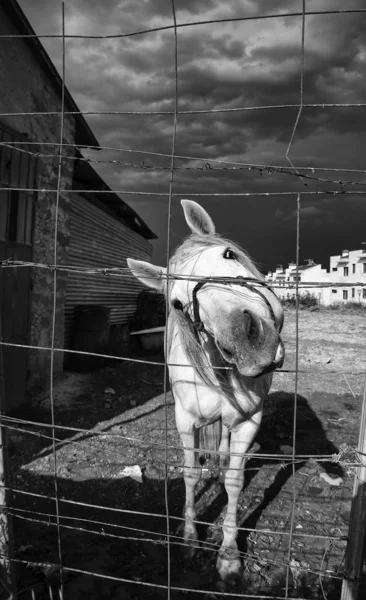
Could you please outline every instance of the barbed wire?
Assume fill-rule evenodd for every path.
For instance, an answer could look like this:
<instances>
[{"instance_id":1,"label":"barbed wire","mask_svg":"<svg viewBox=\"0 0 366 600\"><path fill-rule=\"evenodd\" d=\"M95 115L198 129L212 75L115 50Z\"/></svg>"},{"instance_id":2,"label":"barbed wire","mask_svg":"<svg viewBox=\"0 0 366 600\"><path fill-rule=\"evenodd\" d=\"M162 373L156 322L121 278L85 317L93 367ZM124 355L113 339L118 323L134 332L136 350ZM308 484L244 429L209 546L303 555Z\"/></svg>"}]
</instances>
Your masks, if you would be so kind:
<instances>
[{"instance_id":1,"label":"barbed wire","mask_svg":"<svg viewBox=\"0 0 366 600\"><path fill-rule=\"evenodd\" d=\"M144 150L140 150L128 148L123 148L111 146L98 146L77 144L73 144L64 142L62 146L66 148L82 150L109 151L122 152L134 154L142 154L170 159L172 154L161 153ZM228 165L232 164L243 167L271 168L278 170L286 167L275 165L269 165L253 163L245 163L227 159L227 160L174 154L176 159ZM307 166L298 166L298 169L314 172L319 171L341 172L366 173L365 169L338 168L332 167ZM24 141L13 140L10 144L18 146L24 145L29 146L49 146L58 147L61 143L44 141L34 142L30 140ZM63 159L76 159L81 157L70 157L64 154ZM5 142L0 142L0 145L8 144ZM175 166L174 170L180 167ZM55 157L58 155L50 155ZM32 153L36 155L39 153Z\"/></svg>"},{"instance_id":2,"label":"barbed wire","mask_svg":"<svg viewBox=\"0 0 366 600\"><path fill-rule=\"evenodd\" d=\"M240 166L215 167L211 166L212 160L193 158L190 160L199 160L205 163L203 166L193 167L181 167L175 166L173 171L202 171L206 172L223 171L258 171L262 176L264 172L270 176L274 174L285 175L292 177L300 178L306 188L307 184L304 180L315 181L323 183L330 183L335 185L339 185L343 188L348 185L366 185L366 181L361 181L332 179L299 173L297 169L292 172L285 167L266 165L244 164ZM88 157L63 155L63 160L76 161L90 163L123 165L129 167L149 171L170 171L170 167L147 164L143 161L139 163L133 163L125 161L113 160L102 160ZM23 149L19 149L11 144L0 141L0 146L19 151L37 158L58 158L58 154L47 154L40 152L34 152ZM366 173L366 170L360 170L359 173ZM312 167L308 167L307 170L312 170ZM85 194L89 190L85 188ZM300 167L298 169L301 170L304 168Z\"/></svg>"}]
</instances>

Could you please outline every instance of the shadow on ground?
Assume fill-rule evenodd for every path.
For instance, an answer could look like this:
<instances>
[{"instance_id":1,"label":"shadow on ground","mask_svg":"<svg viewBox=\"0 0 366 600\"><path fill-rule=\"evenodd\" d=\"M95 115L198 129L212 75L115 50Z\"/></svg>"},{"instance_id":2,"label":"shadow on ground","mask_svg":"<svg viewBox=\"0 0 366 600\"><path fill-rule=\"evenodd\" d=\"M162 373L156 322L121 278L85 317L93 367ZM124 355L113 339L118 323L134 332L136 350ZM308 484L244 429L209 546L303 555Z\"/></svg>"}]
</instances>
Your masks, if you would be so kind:
<instances>
[{"instance_id":1,"label":"shadow on ground","mask_svg":"<svg viewBox=\"0 0 366 600\"><path fill-rule=\"evenodd\" d=\"M127 478L122 479L104 478L80 481L59 477L57 484L59 503L36 495L55 497L55 478L23 470L16 480L19 491L14 493L12 511L14 519L18 585L19 592L35 585L37 599L49 598L48 585L58 587L60 570L52 565L59 564L59 549L57 539L57 510L59 514L62 564L72 569L64 572L65 600L99 599L166 598L166 590L159 587L167 584L168 549L166 544L167 522L165 514L165 495L169 497L169 515L171 586L217 592L217 583L214 565L217 555L205 545L198 551L196 560L189 564L182 561L180 530L184 493L184 481L177 473L181 463L174 465L174 476L168 469L168 483L161 477L147 475L142 484ZM268 458L254 457L248 460L243 499L255 508L249 510L242 506L239 514L241 527L255 529L261 522L262 515L281 493L294 473L305 465L305 460L285 468L273 469L274 475L269 483L264 484L259 502L251 496L252 484L268 466L274 464L271 455L287 455L292 453L294 395L277 392L270 394L264 420L256 441L256 453L270 455ZM297 396L296 455L316 455L335 454L338 450L328 439L323 425L304 397ZM202 524L199 531L201 541L208 540L215 545L221 542L220 521L226 502L226 494L220 481L205 479L198 489L199 520L216 524L213 528ZM263 593L262 582L258 576L249 578L247 574L234 591L241 593ZM319 583L312 581L290 591L292 596L318 597ZM269 569L265 590L266 595L284 595L283 582L278 582ZM247 531L241 531L238 540L242 553L253 553ZM342 477L343 473L338 464L322 463L328 475ZM338 598L338 588L330 581L328 600ZM176 600L186 598L188 593L172 591L172 598ZM20 600L30 598L29 590L19 595ZM152 583L156 587L140 586L140 581ZM135 583L117 582L118 578L130 579ZM202 598L202 594L195 594L191 591L189 598ZM147 409L146 426L148 430L150 417ZM87 573L98 574L94 578ZM179 463L182 455L176 457Z\"/></svg>"},{"instance_id":2,"label":"shadow on ground","mask_svg":"<svg viewBox=\"0 0 366 600\"><path fill-rule=\"evenodd\" d=\"M127 353L125 358L137 359L139 362L118 359L109 361L108 366L84 373L65 372L60 379L54 383L54 396L53 400L56 428L55 435L58 440L66 440L76 433L70 428L91 430L102 421L119 416L128 411L133 407L142 405L164 391L164 367L159 363L164 363L164 354L136 351ZM45 433L49 432L51 424L51 407L50 390L41 388L33 391L29 396L26 403L10 414L12 418L32 421L39 424L39 430ZM49 445L47 438L40 436L37 448L39 450ZM169 381L166 386L169 390Z\"/></svg>"}]
</instances>

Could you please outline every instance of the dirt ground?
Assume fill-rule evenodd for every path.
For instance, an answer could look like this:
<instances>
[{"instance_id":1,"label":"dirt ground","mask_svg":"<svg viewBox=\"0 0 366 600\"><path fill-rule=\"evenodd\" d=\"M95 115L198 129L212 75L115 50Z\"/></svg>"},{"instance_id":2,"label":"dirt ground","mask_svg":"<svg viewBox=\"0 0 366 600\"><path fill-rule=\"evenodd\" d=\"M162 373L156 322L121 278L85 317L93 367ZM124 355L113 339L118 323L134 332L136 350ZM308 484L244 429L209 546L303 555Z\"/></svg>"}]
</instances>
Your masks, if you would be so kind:
<instances>
[{"instance_id":1,"label":"dirt ground","mask_svg":"<svg viewBox=\"0 0 366 600\"><path fill-rule=\"evenodd\" d=\"M38 422L33 425L15 424L9 432L10 475L13 488L13 513L19 599L42 598L49 598L50 588L55 595L59 581L59 555L63 557L64 599L166 599L167 565L170 559L171 586L202 591L198 593L172 590L171 599L194 598L216 599L223 590L230 595L245 594L260 597L285 597L286 567L289 563L289 598L339 598L354 477L354 449L357 443L366 357L366 315L356 312L303 310L299 316L299 370L295 441L293 434L295 375L289 371L295 368L296 314L287 310L283 335L286 349L284 372L276 373L260 431L247 464L245 485L239 501L240 534L238 540L244 561L243 579L233 588L225 588L217 580L214 566L227 497L213 462L206 462L197 492L201 546L193 563L182 560L181 520L184 495L182 472L183 456L175 426L172 394L164 395L164 367L119 361L91 373L68 373L55 385L56 465L53 456L49 393L38 394L31 410L15 416ZM142 473L142 482L124 475L124 468L138 465ZM312 455L312 459L287 460L295 444L296 456ZM162 355L142 356L138 357L162 363ZM57 511L61 543L57 542ZM166 498L169 506L169 525L166 516ZM322 455L333 456L333 460L320 460ZM58 505L53 501L57 484ZM167 532L170 540L168 555Z\"/></svg>"}]
</instances>

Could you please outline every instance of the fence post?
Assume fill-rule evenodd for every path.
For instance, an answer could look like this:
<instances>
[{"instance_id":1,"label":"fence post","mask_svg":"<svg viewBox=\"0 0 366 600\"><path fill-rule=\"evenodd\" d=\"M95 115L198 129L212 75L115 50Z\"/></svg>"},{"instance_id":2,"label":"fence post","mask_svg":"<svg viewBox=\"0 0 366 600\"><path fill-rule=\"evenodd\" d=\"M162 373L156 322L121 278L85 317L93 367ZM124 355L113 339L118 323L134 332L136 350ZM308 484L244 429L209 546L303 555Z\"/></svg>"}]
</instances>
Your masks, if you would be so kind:
<instances>
[{"instance_id":1,"label":"fence post","mask_svg":"<svg viewBox=\"0 0 366 600\"><path fill-rule=\"evenodd\" d=\"M345 566L345 577L343 581L342 588L341 600L357 600L358 596L359 581L361 576L363 563L364 541L366 530L366 379L365 377L360 428L358 446L358 457L360 461L360 466L356 468L349 527Z\"/></svg>"},{"instance_id":2,"label":"fence post","mask_svg":"<svg viewBox=\"0 0 366 600\"><path fill-rule=\"evenodd\" d=\"M16 587L15 572L13 558L13 533L11 516L8 511L10 505L9 500L10 493L7 487L8 482L7 473L8 458L7 449L7 441L6 428L3 424L1 417L6 414L5 390L4 377L3 346L0 344L0 579L3 589L0 593L1 598L5 588L7 595L7 600L11 600L15 599L16 593ZM0 311L0 341L2 341L2 337L1 320L2 316Z\"/></svg>"}]
</instances>

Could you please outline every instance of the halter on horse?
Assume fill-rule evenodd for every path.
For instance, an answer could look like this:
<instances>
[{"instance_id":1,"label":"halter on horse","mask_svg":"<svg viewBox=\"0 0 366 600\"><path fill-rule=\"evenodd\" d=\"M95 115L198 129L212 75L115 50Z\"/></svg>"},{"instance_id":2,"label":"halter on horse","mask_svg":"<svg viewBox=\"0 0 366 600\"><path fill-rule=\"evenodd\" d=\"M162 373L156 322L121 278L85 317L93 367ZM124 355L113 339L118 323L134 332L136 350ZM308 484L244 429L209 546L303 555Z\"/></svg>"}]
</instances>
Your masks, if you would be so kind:
<instances>
[{"instance_id":1,"label":"halter on horse","mask_svg":"<svg viewBox=\"0 0 366 600\"><path fill-rule=\"evenodd\" d=\"M267 285L247 255L236 245L216 235L213 222L204 209L194 201L182 200L186 220L193 233L177 250L170 260L168 277L165 270L145 262L128 259L128 264L134 275L146 284L167 294L169 305L169 317L167 325L167 357L171 386L175 402L176 423L184 449L184 476L186 491L184 538L192 553L197 544L195 488L201 474L201 466L199 462L200 438L206 440L204 451L219 451L222 466L229 456L229 465L225 474L225 486L228 496L227 512L223 524L223 541L218 555L217 568L223 581L241 574L241 563L236 541L237 531L237 502L244 480L245 455L253 441L261 421L263 405L272 381L272 371L283 365L284 351L280 335L283 323L283 309L277 297ZM207 434L200 437L200 430ZM225 269L227 276L221 276Z\"/></svg>"}]
</instances>

